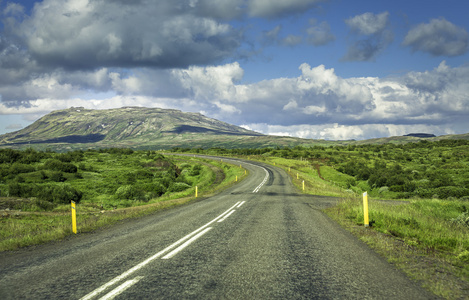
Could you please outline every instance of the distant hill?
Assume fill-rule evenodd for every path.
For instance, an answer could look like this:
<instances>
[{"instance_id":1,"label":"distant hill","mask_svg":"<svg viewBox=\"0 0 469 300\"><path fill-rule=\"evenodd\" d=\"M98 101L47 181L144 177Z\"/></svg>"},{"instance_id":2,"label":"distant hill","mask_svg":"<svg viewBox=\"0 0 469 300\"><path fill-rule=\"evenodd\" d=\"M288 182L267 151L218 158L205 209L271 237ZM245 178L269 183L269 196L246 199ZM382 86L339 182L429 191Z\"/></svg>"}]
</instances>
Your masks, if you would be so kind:
<instances>
[{"instance_id":1,"label":"distant hill","mask_svg":"<svg viewBox=\"0 0 469 300\"><path fill-rule=\"evenodd\" d=\"M11 148L22 149L30 147L40 150L50 149L56 151L65 151L77 149L120 147L139 149L170 149L175 147L190 148L250 148L312 146L323 146L357 144L372 144L416 142L424 139L430 141L445 139L469 139L469 134L441 136L437 137L419 137L412 134L406 136L381 138L357 141L353 140L341 141L335 141L304 139L292 137L270 136L252 131L195 113L189 113L171 109L132 107L102 110L92 110L79 107L54 111L44 116L29 126L18 131L0 135L0 148Z\"/></svg>"},{"instance_id":2,"label":"distant hill","mask_svg":"<svg viewBox=\"0 0 469 300\"><path fill-rule=\"evenodd\" d=\"M232 148L248 147L291 146L312 142L313 140L285 137L268 136L195 113L182 112L178 110L153 108L131 107L103 110L93 110L77 107L54 111L44 116L29 126L21 130L0 136L0 147L24 148L32 146L39 149L65 150L110 147L128 147L136 149L168 149L176 147L199 148L219 147ZM314 143L329 144L325 141L316 141Z\"/></svg>"}]
</instances>

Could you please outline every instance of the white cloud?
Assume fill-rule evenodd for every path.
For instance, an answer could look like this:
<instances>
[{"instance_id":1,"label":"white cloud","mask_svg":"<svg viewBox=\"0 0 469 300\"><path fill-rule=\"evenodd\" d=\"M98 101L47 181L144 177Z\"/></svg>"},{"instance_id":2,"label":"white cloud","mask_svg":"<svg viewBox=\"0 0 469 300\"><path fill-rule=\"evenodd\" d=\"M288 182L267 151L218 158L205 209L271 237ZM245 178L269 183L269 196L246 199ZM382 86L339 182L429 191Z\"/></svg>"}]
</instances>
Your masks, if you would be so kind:
<instances>
[{"instance_id":1,"label":"white cloud","mask_svg":"<svg viewBox=\"0 0 469 300\"><path fill-rule=\"evenodd\" d=\"M316 20L312 19L309 24L313 25L307 29L308 39L309 42L315 46L322 46L327 44L335 40L335 36L331 33L331 29L329 24L328 23L324 21L322 22L318 25L316 25Z\"/></svg>"},{"instance_id":2,"label":"white cloud","mask_svg":"<svg viewBox=\"0 0 469 300\"><path fill-rule=\"evenodd\" d=\"M393 41L394 37L389 25L389 12L383 12L383 13L376 15L372 13L366 13L350 18L345 21L352 31L366 37L354 40L349 47L346 54L342 59L345 61L373 61L379 53L380 53Z\"/></svg>"},{"instance_id":3,"label":"white cloud","mask_svg":"<svg viewBox=\"0 0 469 300\"><path fill-rule=\"evenodd\" d=\"M423 124L406 125L384 124L343 125L336 123L316 125L293 125L289 126L273 125L262 123L255 123L253 124L243 125L243 127L261 133L280 136L291 136L309 139L342 140L358 140L394 136L400 136L411 133L430 133L438 135L454 134L454 130L449 127L445 127Z\"/></svg>"},{"instance_id":4,"label":"white cloud","mask_svg":"<svg viewBox=\"0 0 469 300\"><path fill-rule=\"evenodd\" d=\"M237 93L235 83L243 78L244 72L237 61L235 63L218 66L199 67L193 66L185 70L177 69L171 71L171 74L191 96L197 99L202 99L206 100L215 99L233 99L234 95Z\"/></svg>"},{"instance_id":5,"label":"white cloud","mask_svg":"<svg viewBox=\"0 0 469 300\"><path fill-rule=\"evenodd\" d=\"M299 44L302 42L303 38L300 36L290 34L282 40L282 44L285 45L290 46L294 46Z\"/></svg>"},{"instance_id":6,"label":"white cloud","mask_svg":"<svg viewBox=\"0 0 469 300\"><path fill-rule=\"evenodd\" d=\"M464 54L468 51L469 39L469 34L465 29L455 25L443 18L438 19L432 19L428 24L421 24L410 30L403 41L403 45L411 47L413 51L420 51L427 52L435 56L456 56Z\"/></svg>"},{"instance_id":7,"label":"white cloud","mask_svg":"<svg viewBox=\"0 0 469 300\"><path fill-rule=\"evenodd\" d=\"M92 73L79 72L64 74L58 73L50 77L39 77L20 86L25 92L43 95L34 100L13 105L4 101L0 104L0 114L38 114L72 106L83 106L89 108L108 108L134 105L151 107L176 108L185 111L203 111L209 116L234 124L245 124L254 129L265 133L286 134L300 137L338 139L362 138L402 134L419 131L438 134L451 133L468 126L469 104L469 65L452 68L443 61L436 69L423 72L410 72L398 77L381 79L376 77L360 78L343 78L337 75L334 70L321 65L314 67L303 63L299 68L299 76L290 78L279 78L248 84L241 83L244 71L238 63L215 66L155 71L143 69L138 72L128 73L102 69ZM103 98L93 98L80 87L87 85L102 90ZM266 124L264 127L255 124Z\"/></svg>"},{"instance_id":8,"label":"white cloud","mask_svg":"<svg viewBox=\"0 0 469 300\"><path fill-rule=\"evenodd\" d=\"M380 33L387 27L388 23L389 13L385 12L378 14L377 15L369 12L363 14L355 16L344 21L352 30L364 35L371 35L375 34Z\"/></svg>"}]
</instances>

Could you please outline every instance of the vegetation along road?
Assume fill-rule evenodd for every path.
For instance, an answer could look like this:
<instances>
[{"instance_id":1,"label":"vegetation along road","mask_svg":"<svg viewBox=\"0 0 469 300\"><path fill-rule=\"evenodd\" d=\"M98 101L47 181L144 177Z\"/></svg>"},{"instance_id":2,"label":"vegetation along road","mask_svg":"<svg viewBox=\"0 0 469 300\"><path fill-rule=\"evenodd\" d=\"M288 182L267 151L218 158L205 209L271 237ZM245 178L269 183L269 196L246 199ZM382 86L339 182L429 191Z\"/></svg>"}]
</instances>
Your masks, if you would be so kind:
<instances>
[{"instance_id":1,"label":"vegetation along road","mask_svg":"<svg viewBox=\"0 0 469 300\"><path fill-rule=\"evenodd\" d=\"M239 161L250 173L246 179L215 196L120 224L91 234L85 234L60 242L0 254L0 299L7 299L113 299L251 299L327 299L331 298L402 299L431 299L435 297L420 287L370 249L323 214L320 209L335 203L336 198L315 196L298 193L285 171L279 168L259 163Z\"/></svg>"}]
</instances>

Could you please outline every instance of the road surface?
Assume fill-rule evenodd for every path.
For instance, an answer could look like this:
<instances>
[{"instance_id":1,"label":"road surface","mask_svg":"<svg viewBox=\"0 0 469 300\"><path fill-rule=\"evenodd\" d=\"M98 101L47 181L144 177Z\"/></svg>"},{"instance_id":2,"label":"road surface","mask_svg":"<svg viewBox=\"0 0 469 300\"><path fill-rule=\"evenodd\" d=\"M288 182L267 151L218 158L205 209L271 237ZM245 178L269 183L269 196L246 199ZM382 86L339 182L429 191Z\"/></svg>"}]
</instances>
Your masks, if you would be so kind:
<instances>
[{"instance_id":1,"label":"road surface","mask_svg":"<svg viewBox=\"0 0 469 300\"><path fill-rule=\"evenodd\" d=\"M334 198L304 195L297 191L284 171L272 166L245 161L239 162L251 173L245 180L213 197L130 221L90 234L81 234L62 241L12 252L0 253L0 299L359 299L431 299L436 297L424 290L370 249L323 214L320 209L335 202Z\"/></svg>"}]
</instances>

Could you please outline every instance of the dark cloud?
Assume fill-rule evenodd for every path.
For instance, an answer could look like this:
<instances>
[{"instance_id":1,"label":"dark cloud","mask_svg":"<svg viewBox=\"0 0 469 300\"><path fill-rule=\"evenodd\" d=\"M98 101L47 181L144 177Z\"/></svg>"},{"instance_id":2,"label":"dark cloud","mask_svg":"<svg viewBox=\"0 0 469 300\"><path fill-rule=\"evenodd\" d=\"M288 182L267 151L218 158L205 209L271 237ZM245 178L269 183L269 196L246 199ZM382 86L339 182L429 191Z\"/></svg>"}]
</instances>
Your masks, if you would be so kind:
<instances>
[{"instance_id":1,"label":"dark cloud","mask_svg":"<svg viewBox=\"0 0 469 300\"><path fill-rule=\"evenodd\" d=\"M37 4L31 16L21 23L19 27L30 54L35 60L44 65L72 69L90 69L99 67L130 67L151 66L159 68L186 67L193 64L197 65L215 63L230 56L239 47L241 40L237 32L230 26L209 18L197 16L177 7L178 2L143 2L138 4L126 5L113 1L71 2L67 3L49 0Z\"/></svg>"},{"instance_id":2,"label":"dark cloud","mask_svg":"<svg viewBox=\"0 0 469 300\"><path fill-rule=\"evenodd\" d=\"M431 20L429 24L421 24L410 30L403 41L403 45L411 47L413 51L420 51L427 52L434 56L456 56L464 54L468 51L469 39L469 33L463 28L457 26L448 21L443 18Z\"/></svg>"},{"instance_id":3,"label":"dark cloud","mask_svg":"<svg viewBox=\"0 0 469 300\"><path fill-rule=\"evenodd\" d=\"M291 0L287 1L283 0L248 0L247 3L248 11L249 15L256 17L273 18L288 15L286 14L298 13L303 12L317 5L322 2L325 2L325 0Z\"/></svg>"},{"instance_id":4,"label":"dark cloud","mask_svg":"<svg viewBox=\"0 0 469 300\"><path fill-rule=\"evenodd\" d=\"M374 36L369 38L356 41L348 47L348 51L342 60L347 61L370 61L374 60L379 53L389 44L389 40L385 39L381 36Z\"/></svg>"}]
</instances>

